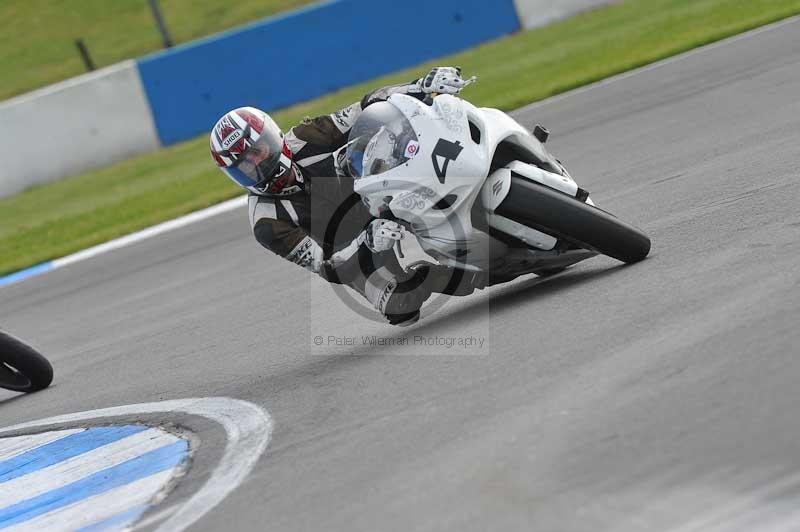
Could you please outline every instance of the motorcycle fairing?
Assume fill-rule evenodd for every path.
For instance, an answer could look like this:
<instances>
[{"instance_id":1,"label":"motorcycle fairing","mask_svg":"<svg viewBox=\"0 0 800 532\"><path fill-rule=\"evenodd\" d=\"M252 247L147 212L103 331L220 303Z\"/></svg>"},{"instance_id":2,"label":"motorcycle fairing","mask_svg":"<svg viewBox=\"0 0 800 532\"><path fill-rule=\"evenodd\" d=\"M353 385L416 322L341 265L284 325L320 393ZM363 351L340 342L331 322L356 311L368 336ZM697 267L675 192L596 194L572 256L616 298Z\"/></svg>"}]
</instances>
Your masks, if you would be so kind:
<instances>
[{"instance_id":1,"label":"motorcycle fairing","mask_svg":"<svg viewBox=\"0 0 800 532\"><path fill-rule=\"evenodd\" d=\"M451 95L439 95L430 106L410 96L397 94L390 97L388 102L397 107L410 122L418 138L415 156L403 164L382 173L357 179L354 184L355 192L361 195L373 216L380 218L388 207L394 216L407 222L424 250L443 264L471 270L486 270L492 262L492 250L499 249L497 240L472 226L472 210L477 198L491 188L492 180L488 178L496 151L501 144L511 144L523 159L516 170L525 177L574 196L579 189L567 172L523 126L500 110L480 108ZM555 246L553 238L529 229L522 240L548 251ZM533 163L541 164L557 172L545 172L535 167ZM486 209L491 219L492 209ZM512 228L502 227L505 232Z\"/></svg>"}]
</instances>

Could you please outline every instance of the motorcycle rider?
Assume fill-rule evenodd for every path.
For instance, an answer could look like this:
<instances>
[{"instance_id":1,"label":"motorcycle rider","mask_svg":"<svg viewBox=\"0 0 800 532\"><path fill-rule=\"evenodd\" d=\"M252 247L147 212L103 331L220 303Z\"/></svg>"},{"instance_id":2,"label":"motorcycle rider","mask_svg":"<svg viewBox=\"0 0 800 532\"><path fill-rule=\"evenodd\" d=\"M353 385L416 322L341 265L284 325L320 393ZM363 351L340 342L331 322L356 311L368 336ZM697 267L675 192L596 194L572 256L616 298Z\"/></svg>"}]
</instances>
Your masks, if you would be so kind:
<instances>
[{"instance_id":1,"label":"motorcycle rider","mask_svg":"<svg viewBox=\"0 0 800 532\"><path fill-rule=\"evenodd\" d=\"M359 292L394 325L408 325L418 321L421 306L433 291L454 290L448 284L425 282L433 277L429 266L404 272L393 251L396 242L405 237L405 228L392 220L373 219L354 191L352 178L346 175L339 161L347 143L350 130L363 109L394 94L406 94L422 100L434 93L457 94L476 79L463 80L459 67L437 67L424 77L410 83L381 88L369 93L362 100L332 114L305 120L284 135L269 115L253 107L242 107L226 113L215 125L210 136L211 154L220 169L236 183L249 191L249 217L254 236L262 246L333 283L345 284Z\"/></svg>"}]
</instances>

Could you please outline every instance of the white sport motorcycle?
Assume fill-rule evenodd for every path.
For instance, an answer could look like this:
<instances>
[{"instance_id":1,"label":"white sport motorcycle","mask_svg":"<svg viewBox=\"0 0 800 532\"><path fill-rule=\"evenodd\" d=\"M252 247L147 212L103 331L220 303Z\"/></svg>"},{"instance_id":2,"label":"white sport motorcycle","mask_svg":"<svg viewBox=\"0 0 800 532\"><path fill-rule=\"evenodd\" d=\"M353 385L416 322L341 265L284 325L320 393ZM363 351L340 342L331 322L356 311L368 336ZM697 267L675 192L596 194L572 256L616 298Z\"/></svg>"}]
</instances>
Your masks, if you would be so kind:
<instances>
[{"instance_id":1,"label":"white sport motorcycle","mask_svg":"<svg viewBox=\"0 0 800 532\"><path fill-rule=\"evenodd\" d=\"M414 235L423 251L443 266L466 272L485 272L490 285L530 273L549 274L601 253L630 264L648 256L651 241L643 232L594 206L587 192L578 186L561 163L544 148L549 132L538 125L532 134L504 112L495 109L478 108L461 98L440 94L429 104L407 95L394 95L387 101L371 105L362 113L351 131L345 160L356 190L374 217L398 220Z\"/></svg>"}]
</instances>

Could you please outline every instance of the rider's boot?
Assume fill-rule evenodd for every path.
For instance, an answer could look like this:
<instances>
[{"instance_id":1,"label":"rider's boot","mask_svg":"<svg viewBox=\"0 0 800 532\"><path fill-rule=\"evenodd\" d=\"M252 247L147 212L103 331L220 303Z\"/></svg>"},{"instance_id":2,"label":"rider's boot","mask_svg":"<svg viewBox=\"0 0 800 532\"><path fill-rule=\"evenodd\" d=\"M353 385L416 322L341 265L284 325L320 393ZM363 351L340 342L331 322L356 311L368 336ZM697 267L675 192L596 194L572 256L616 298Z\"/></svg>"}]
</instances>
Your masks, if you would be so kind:
<instances>
[{"instance_id":1,"label":"rider's boot","mask_svg":"<svg viewBox=\"0 0 800 532\"><path fill-rule=\"evenodd\" d=\"M430 287L424 283L425 277L418 272L412 270L407 272L384 266L377 269L367 278L364 293L366 298L392 325L405 326L418 322L422 305L431 295Z\"/></svg>"}]
</instances>

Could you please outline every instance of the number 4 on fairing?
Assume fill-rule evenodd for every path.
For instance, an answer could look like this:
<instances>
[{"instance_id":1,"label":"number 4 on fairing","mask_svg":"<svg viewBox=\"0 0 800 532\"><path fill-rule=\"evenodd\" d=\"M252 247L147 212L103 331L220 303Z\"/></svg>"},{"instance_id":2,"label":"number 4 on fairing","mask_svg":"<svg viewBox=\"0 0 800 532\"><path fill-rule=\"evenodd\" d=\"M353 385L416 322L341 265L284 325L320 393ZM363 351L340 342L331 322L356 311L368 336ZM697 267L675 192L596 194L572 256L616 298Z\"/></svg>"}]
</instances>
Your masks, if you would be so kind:
<instances>
[{"instance_id":1,"label":"number 4 on fairing","mask_svg":"<svg viewBox=\"0 0 800 532\"><path fill-rule=\"evenodd\" d=\"M454 143L440 138L433 151L431 156L435 172L441 184L444 184L448 167L450 161L455 161L463 150L463 146L458 141ZM444 161L440 165L440 157Z\"/></svg>"}]
</instances>

